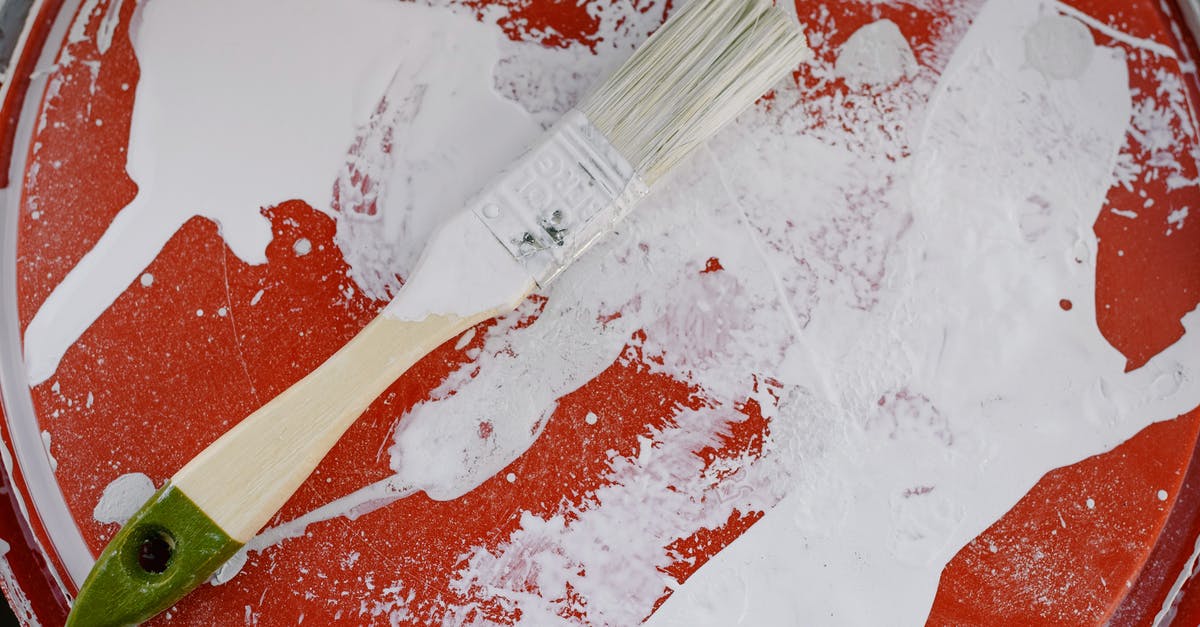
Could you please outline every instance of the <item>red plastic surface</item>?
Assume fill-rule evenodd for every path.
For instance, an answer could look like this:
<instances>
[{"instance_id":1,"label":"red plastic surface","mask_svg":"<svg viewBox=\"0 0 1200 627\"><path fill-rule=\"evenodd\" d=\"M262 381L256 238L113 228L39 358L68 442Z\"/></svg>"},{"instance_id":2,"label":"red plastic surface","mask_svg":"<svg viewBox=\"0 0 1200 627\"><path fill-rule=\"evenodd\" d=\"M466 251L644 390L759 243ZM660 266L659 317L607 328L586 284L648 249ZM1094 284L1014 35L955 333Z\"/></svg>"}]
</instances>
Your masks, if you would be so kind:
<instances>
[{"instance_id":1,"label":"red plastic surface","mask_svg":"<svg viewBox=\"0 0 1200 627\"><path fill-rule=\"evenodd\" d=\"M334 222L301 202L282 202L266 211L276 234L265 266L246 266L226 248L213 223L197 217L181 229L147 270L155 277L153 290L134 283L67 354L56 376L32 392L59 462L57 477L90 548L97 553L116 527L95 523L91 512L106 484L125 472L148 472L158 484L230 426L319 363L366 323L382 303L345 293L351 282L334 242ZM171 623L200 625L242 623L248 610L263 624L368 622L361 611L385 594L371 587L404 580L415 625L437 621L443 604L469 601L447 586L462 554L475 545L497 546L517 527L521 513L548 514L564 503L582 504L601 483L610 455L635 456L642 438L669 423L676 407L701 402L687 385L647 371L635 333L618 363L562 402L538 442L509 468L460 500L439 503L417 494L353 521L337 519L314 526L313 533L252 556L243 573L222 587L204 586L171 611ZM1166 592L1161 580L1132 610L1122 606L1155 548L1175 503L1141 498L1161 488L1177 495L1195 447L1200 412L1153 426L1112 452L1049 474L1010 512L948 564L930 620L935 624L1099 624L1122 607L1122 624L1144 623ZM57 70L64 80L56 106L45 111L49 123L32 139L43 147L30 159L39 176L27 179L19 231L20 307L22 325L137 191L123 170L137 64L123 29L103 57L89 40L69 44L75 59L101 59L98 75L79 62ZM1097 279L1100 328L1134 368L1180 336L1179 318L1200 300L1200 229L1186 228L1167 237L1159 227L1144 228L1104 212L1095 229L1102 239ZM285 521L389 474L386 448L395 418L439 384L464 353L443 348L401 379L369 409L279 515ZM981 3L944 1L929 8L838 2L835 33L817 53L830 56L857 27L879 18L891 18L914 43L920 61L934 64L931 50L962 34L949 17L971 14ZM763 515L733 510L726 525L667 543L668 574L683 579ZM1174 41L1167 16L1155 0L1075 0L1071 4L1140 37ZM730 414L725 446L696 452L707 462L756 452L770 426L752 400ZM587 41L596 25L575 2L514 3L517 15L555 27L563 38ZM1194 189L1179 191L1151 183L1142 189L1160 202L1144 210L1142 198L1117 187L1108 198L1113 207L1135 206L1159 225L1171 207L1194 201ZM1130 61L1132 85L1153 94L1158 58L1133 54ZM520 617L502 605L482 603L474 611L504 623ZM624 418L582 428L587 411ZM797 2L802 20L818 15L822 3ZM719 260L697 258L696 272L721 272ZM313 243L313 253L297 257L292 243L302 236ZM1095 494L1096 508L1088 508L1079 494ZM1185 158L1187 177L1196 176L1194 161ZM503 479L509 470L521 478L515 485Z\"/></svg>"}]
</instances>

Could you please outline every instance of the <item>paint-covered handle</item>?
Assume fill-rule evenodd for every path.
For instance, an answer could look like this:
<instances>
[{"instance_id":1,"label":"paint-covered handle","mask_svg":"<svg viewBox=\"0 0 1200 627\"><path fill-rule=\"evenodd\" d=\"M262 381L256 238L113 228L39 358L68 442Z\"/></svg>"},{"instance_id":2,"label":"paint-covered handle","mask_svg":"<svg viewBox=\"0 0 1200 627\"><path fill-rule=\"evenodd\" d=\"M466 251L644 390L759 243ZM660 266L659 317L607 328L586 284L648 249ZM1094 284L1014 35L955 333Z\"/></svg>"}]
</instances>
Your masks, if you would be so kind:
<instances>
[{"instance_id":1,"label":"paint-covered handle","mask_svg":"<svg viewBox=\"0 0 1200 627\"><path fill-rule=\"evenodd\" d=\"M243 545L228 535L179 489L168 483L142 506L107 545L84 583L67 620L67 627L132 625L141 622L168 608L188 592L204 581Z\"/></svg>"}]
</instances>

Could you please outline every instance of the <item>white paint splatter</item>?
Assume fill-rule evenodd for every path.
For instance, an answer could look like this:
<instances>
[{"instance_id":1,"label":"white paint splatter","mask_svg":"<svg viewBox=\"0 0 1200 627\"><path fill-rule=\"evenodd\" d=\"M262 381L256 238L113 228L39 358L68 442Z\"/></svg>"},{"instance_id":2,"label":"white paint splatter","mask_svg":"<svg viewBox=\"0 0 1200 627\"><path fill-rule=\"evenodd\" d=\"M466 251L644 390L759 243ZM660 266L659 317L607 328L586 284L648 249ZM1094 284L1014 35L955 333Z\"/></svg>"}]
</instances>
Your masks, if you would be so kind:
<instances>
[{"instance_id":1,"label":"white paint splatter","mask_svg":"<svg viewBox=\"0 0 1200 627\"><path fill-rule=\"evenodd\" d=\"M1129 154L1117 155L1125 133L1170 155L1177 112L1140 102L1131 110L1123 53L1110 48L1071 49L1077 60L1063 70L1073 79L1051 81L1028 63L1027 35L1053 8L1096 26L1052 1L992 0L940 78L919 65L893 25L877 24L842 51L839 67L818 63L810 71L823 84L865 69L860 44L892 71L860 80L877 92L818 95L781 85L771 106L747 115L671 178L634 215L547 291L545 307L533 301L487 330L477 356L401 419L390 452L396 474L256 537L214 580L226 581L256 552L337 516L355 517L421 489L434 498L453 499L503 470L533 442L561 399L622 358L629 343L649 357L648 367L696 386L703 408L676 411L674 427L642 435L636 456L612 456L603 485L587 501L544 516L525 515L518 530L497 545L472 547L453 584L458 590L517 609L526 617L558 621L568 588L587 600L586 621L635 624L666 585L678 591L651 620L660 625L778 624L814 616L862 624L919 623L925 616L945 560L1010 507L1046 471L1110 448L1147 424L1197 405L1197 315L1180 343L1131 374L1092 323L1096 241L1091 229L1111 182L1133 187L1141 173ZM597 55L509 42L492 27L421 6L344 2L334 23L263 0L235 7L251 14L262 48L246 47L304 72L276 74L272 94L299 80L334 89L291 49L310 44L279 30L339 32L386 10L412 19L392 35L415 41L372 89L345 90L363 96L357 145L338 179L338 240L363 291L378 297L394 292L435 223L570 105L601 72L619 62L659 14L605 13ZM143 66L143 81L171 90L153 76L188 61L171 32L205 19L207 35L243 42L220 10L155 0L138 37L140 56L162 57ZM735 511L766 516L686 583L663 580L670 542L727 521ZM757 399L770 426L761 452L706 469L695 451L719 442L745 399ZM206 106L238 107L230 135L278 112L252 91L233 100L193 104L161 93L179 119L206 119ZM247 62L224 50L191 69L187 93L248 79L225 66ZM259 188L243 184L227 191L232 220L261 230ZM192 191L230 175L204 161L184 178L178 163L162 181ZM394 580L369 611L404 618L412 589ZM475 119L501 133L452 135L467 144L438 139ZM152 224L148 260L174 228ZM1079 305L1075 316L1063 316L1056 302L1066 296ZM378 188L355 187L355 173L372 174ZM280 178L271 193L308 188ZM239 254L261 250L261 238L234 247ZM698 272L715 255L724 271ZM1164 376L1178 384L1164 389L1150 384ZM913 485L931 489L905 499ZM771 394L753 389L770 378ZM406 150L385 152L384 139Z\"/></svg>"},{"instance_id":2,"label":"white paint splatter","mask_svg":"<svg viewBox=\"0 0 1200 627\"><path fill-rule=\"evenodd\" d=\"M118 477L106 486L99 501L93 511L93 518L98 522L124 524L155 492L153 481L146 475L142 473L128 473Z\"/></svg>"},{"instance_id":3,"label":"white paint splatter","mask_svg":"<svg viewBox=\"0 0 1200 627\"><path fill-rule=\"evenodd\" d=\"M914 55L898 26L890 20L885 19L866 25L854 33L843 45L839 53L835 67L837 74L853 86L869 85L873 87L885 87L917 72L917 63Z\"/></svg>"}]
</instances>

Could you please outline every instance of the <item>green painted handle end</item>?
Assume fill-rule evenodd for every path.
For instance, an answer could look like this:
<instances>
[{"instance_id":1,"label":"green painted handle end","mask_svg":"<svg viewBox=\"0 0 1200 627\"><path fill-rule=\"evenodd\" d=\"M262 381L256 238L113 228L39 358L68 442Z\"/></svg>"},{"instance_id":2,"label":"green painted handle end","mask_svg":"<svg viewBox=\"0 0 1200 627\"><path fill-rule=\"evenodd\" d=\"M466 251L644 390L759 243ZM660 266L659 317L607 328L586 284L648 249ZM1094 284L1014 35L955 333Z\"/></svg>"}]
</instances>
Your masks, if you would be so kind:
<instances>
[{"instance_id":1,"label":"green painted handle end","mask_svg":"<svg viewBox=\"0 0 1200 627\"><path fill-rule=\"evenodd\" d=\"M170 607L188 592L207 579L243 545L228 535L180 490L168 483L143 505L112 539L97 560L74 602L66 624L70 627L129 625L144 621Z\"/></svg>"}]
</instances>

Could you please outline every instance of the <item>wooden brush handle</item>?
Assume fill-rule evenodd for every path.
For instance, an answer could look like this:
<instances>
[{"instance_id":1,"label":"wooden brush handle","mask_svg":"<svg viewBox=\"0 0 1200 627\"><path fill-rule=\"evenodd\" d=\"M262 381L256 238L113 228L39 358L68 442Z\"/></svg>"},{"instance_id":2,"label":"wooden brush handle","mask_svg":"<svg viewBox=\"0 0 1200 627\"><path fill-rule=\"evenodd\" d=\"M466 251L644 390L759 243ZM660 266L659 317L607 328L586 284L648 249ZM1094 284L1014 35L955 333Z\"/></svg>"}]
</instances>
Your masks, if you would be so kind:
<instances>
[{"instance_id":1,"label":"wooden brush handle","mask_svg":"<svg viewBox=\"0 0 1200 627\"><path fill-rule=\"evenodd\" d=\"M236 425L178 471L170 480L233 539L243 544L256 534L293 494L352 423L388 387L413 364L439 345L496 313L489 311L466 317L432 316L420 322L402 321L381 314L346 345L315 370Z\"/></svg>"},{"instance_id":2,"label":"wooden brush handle","mask_svg":"<svg viewBox=\"0 0 1200 627\"><path fill-rule=\"evenodd\" d=\"M83 627L138 623L171 606L181 596L208 578L265 524L305 480L338 439L375 398L419 359L447 340L499 312L495 309L468 316L431 316L417 323L380 315L322 365L235 426L188 463L136 513L111 540L84 583L68 620L68 627Z\"/></svg>"},{"instance_id":3,"label":"wooden brush handle","mask_svg":"<svg viewBox=\"0 0 1200 627\"><path fill-rule=\"evenodd\" d=\"M358 416L407 369L438 346L482 321L513 309L536 287L533 278L472 212L458 213L432 234L412 275L386 309L340 350L298 382L240 422L180 469L160 491L136 512L108 544L82 586L67 622L70 626L130 624L141 622L165 609L205 579L259 531L299 487ZM452 313L429 315L429 311Z\"/></svg>"}]
</instances>

